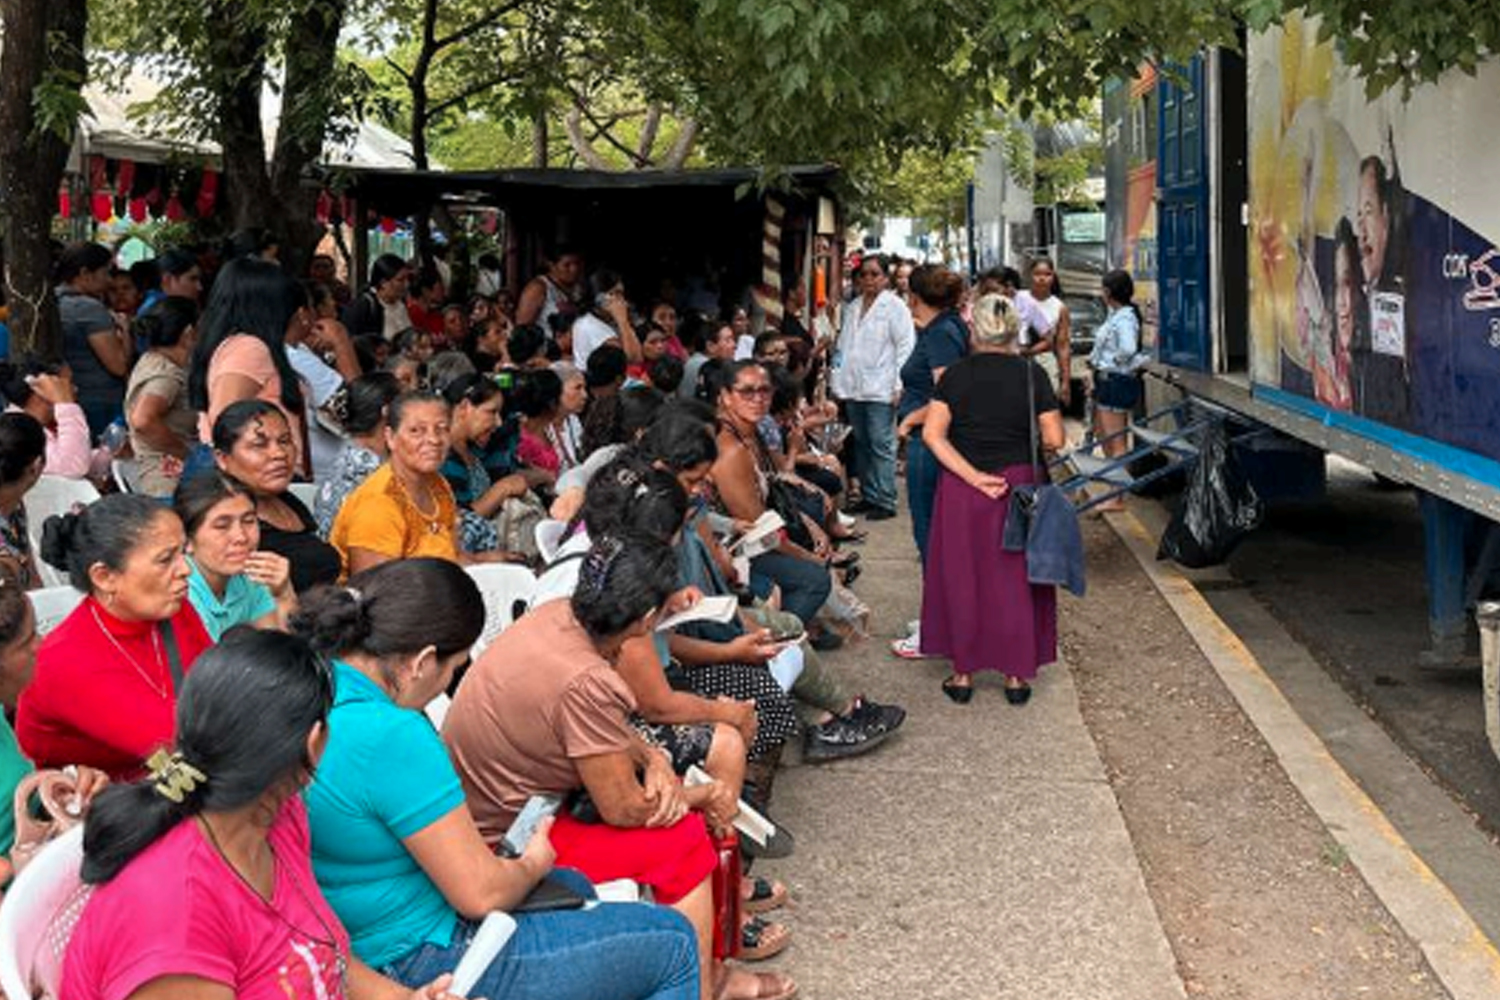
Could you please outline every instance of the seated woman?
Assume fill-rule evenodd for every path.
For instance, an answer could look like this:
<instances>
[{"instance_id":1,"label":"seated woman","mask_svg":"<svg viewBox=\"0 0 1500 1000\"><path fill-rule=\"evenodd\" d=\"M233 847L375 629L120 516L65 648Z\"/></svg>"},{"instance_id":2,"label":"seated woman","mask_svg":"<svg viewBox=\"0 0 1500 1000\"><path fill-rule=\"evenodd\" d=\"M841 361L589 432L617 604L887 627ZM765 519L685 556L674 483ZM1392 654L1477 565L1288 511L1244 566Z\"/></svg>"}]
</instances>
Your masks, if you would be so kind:
<instances>
[{"instance_id":1,"label":"seated woman","mask_svg":"<svg viewBox=\"0 0 1500 1000\"><path fill-rule=\"evenodd\" d=\"M718 505L724 513L740 521L754 523L768 508L773 481L778 471L758 432L759 421L769 412L772 386L764 367L753 361L737 361L728 366L718 397L719 427L719 455L710 472ZM762 589L770 582L781 590L781 607L798 617L811 633L816 616L831 592L833 582L829 567L830 551L824 538L820 549L813 550L798 544L784 533L778 547L758 555L751 561L752 576L761 578ZM818 644L832 648L836 635L826 632L828 638Z\"/></svg>"},{"instance_id":2,"label":"seated woman","mask_svg":"<svg viewBox=\"0 0 1500 1000\"><path fill-rule=\"evenodd\" d=\"M772 380L773 392L770 413L770 424L762 424L762 430L774 424L776 441L772 441L767 433L762 435L783 473L795 476L835 501L845 488L843 467L836 456L818 453L809 444L808 433L822 416L815 410L808 412L803 405L800 383L781 365L767 364L766 369ZM854 537L842 529L836 516L831 515L824 520L831 538Z\"/></svg>"},{"instance_id":3,"label":"seated woman","mask_svg":"<svg viewBox=\"0 0 1500 1000\"><path fill-rule=\"evenodd\" d=\"M290 579L290 565L284 556L259 549L260 531L255 499L246 487L217 469L202 473L177 488L173 509L182 521L188 542L192 571L188 597L213 640L218 642L229 629L242 624L285 631L298 600Z\"/></svg>"},{"instance_id":4,"label":"seated woman","mask_svg":"<svg viewBox=\"0 0 1500 1000\"><path fill-rule=\"evenodd\" d=\"M516 908L550 871L554 854L544 820L516 860L495 855L479 834L442 741L421 711L424 705L447 688L484 626L483 604L477 586L464 571L449 561L419 558L384 564L351 579L349 588L318 590L294 619L294 629L333 662L336 697L329 719L329 740L306 798L315 873L329 903L350 934L353 952L366 963L411 986L455 969L487 912ZM516 934L480 978L473 993L488 997L589 1000L602 996L696 999L698 994L697 954L690 926L671 910L606 904L595 908L520 915ZM592 897L592 886L571 872L557 874L570 888Z\"/></svg>"},{"instance_id":5,"label":"seated woman","mask_svg":"<svg viewBox=\"0 0 1500 1000\"><path fill-rule=\"evenodd\" d=\"M464 552L459 547L459 510L450 487L439 471L451 437L450 406L440 397L425 393L404 393L388 406L385 436L389 460L347 496L333 524L329 540L341 555L346 575L353 575L390 560L424 555L459 562L483 562L493 554Z\"/></svg>"},{"instance_id":6,"label":"seated woman","mask_svg":"<svg viewBox=\"0 0 1500 1000\"><path fill-rule=\"evenodd\" d=\"M0 362L0 395L4 396L7 412L23 412L38 420L45 433L45 464L42 473L73 479L98 478L108 475L111 454L106 448L93 448L85 412L76 401L77 395L69 370L65 367L57 370L36 362L14 364Z\"/></svg>"},{"instance_id":7,"label":"seated woman","mask_svg":"<svg viewBox=\"0 0 1500 1000\"><path fill-rule=\"evenodd\" d=\"M447 1000L446 978L412 990L371 971L350 949L349 937L318 889L310 863L308 822L300 793L309 783L326 741L333 690L329 671L303 640L281 633L241 629L207 652L184 684L177 710L174 749L154 757L147 778L100 792L84 825L82 881L94 887L67 946L60 994L79 1000L201 998L205 1000Z\"/></svg>"},{"instance_id":8,"label":"seated woman","mask_svg":"<svg viewBox=\"0 0 1500 1000\"><path fill-rule=\"evenodd\" d=\"M581 563L579 586L571 598L543 604L500 634L468 672L445 719L444 736L482 836L492 845L498 842L529 798L539 793L572 798L574 808L603 822L586 822L564 809L549 832L558 864L578 869L597 883L627 877L651 887L658 902L672 907L688 918L697 934L704 996L771 999L794 996L796 987L786 976L750 974L713 963L709 954L714 854L701 810L718 826L728 822L737 806L722 781L684 790L678 782L665 755L644 742L629 723L636 699L614 666L624 642L651 631L657 611L675 590L675 561L670 549L649 542L599 538Z\"/></svg>"},{"instance_id":9,"label":"seated woman","mask_svg":"<svg viewBox=\"0 0 1500 1000\"><path fill-rule=\"evenodd\" d=\"M253 496L260 527L260 548L284 556L290 563L294 590L301 592L317 585L337 581L340 571L339 552L316 535L316 523L304 504L289 490L297 453L293 427L280 407L264 400L250 399L229 404L220 414L213 427L213 442L218 468L243 484Z\"/></svg>"},{"instance_id":10,"label":"seated woman","mask_svg":"<svg viewBox=\"0 0 1500 1000\"><path fill-rule=\"evenodd\" d=\"M675 546L678 554L680 582L709 595L731 594L738 582L732 563L712 529L712 516L700 496L719 450L710 424L711 416L697 413L697 404L681 403L667 408L646 432L638 449L642 459L677 478L678 482L696 500ZM862 695L852 695L823 664L811 642L802 644L803 669L791 688L803 725L803 760L813 764L865 753L877 746L904 723L905 709L870 701ZM758 601L727 624L693 623L679 628L679 634L720 643L743 642L745 636L768 628L773 634L794 635L802 629L802 622L791 614ZM746 792L752 800L763 801L769 794L771 773L753 775L762 784Z\"/></svg>"},{"instance_id":11,"label":"seated woman","mask_svg":"<svg viewBox=\"0 0 1500 1000\"><path fill-rule=\"evenodd\" d=\"M0 415L0 566L10 570L21 588L31 590L43 585L31 547L28 516L24 504L24 497L42 477L45 460L46 434L40 422L26 413L8 412Z\"/></svg>"},{"instance_id":12,"label":"seated woman","mask_svg":"<svg viewBox=\"0 0 1500 1000\"><path fill-rule=\"evenodd\" d=\"M440 470L461 510L461 550L467 552L490 552L500 548L499 535L493 520L501 515L507 501L522 498L531 488L551 482L555 473L542 470L517 471L499 478L492 477L486 449L500 429L505 398L495 377L475 373L458 377L447 385L443 396L451 407L450 448Z\"/></svg>"},{"instance_id":13,"label":"seated woman","mask_svg":"<svg viewBox=\"0 0 1500 1000\"><path fill-rule=\"evenodd\" d=\"M345 398L342 426L348 436L327 478L319 486L314 506L314 514L319 537L326 540L331 532L333 523L347 496L377 470L388 454L385 438L385 426L388 407L400 394L400 388L394 376L386 372L371 372L350 382Z\"/></svg>"},{"instance_id":14,"label":"seated woman","mask_svg":"<svg viewBox=\"0 0 1500 1000\"><path fill-rule=\"evenodd\" d=\"M664 328L652 321L642 330L641 358L626 365L627 377L638 382L646 382L651 365L668 353L669 335Z\"/></svg>"},{"instance_id":15,"label":"seated woman","mask_svg":"<svg viewBox=\"0 0 1500 1000\"><path fill-rule=\"evenodd\" d=\"M36 629L36 617L30 601L11 570L0 568L0 706L4 711L0 715L0 802L13 803L18 785L32 773L32 764L22 753L5 715L14 714L19 696L34 674L39 636ZM77 770L75 804L81 809L86 807L94 794L108 784L108 776L92 767ZM15 843L15 814L13 808L0 809L0 858L8 857Z\"/></svg>"},{"instance_id":16,"label":"seated woman","mask_svg":"<svg viewBox=\"0 0 1500 1000\"><path fill-rule=\"evenodd\" d=\"M557 414L552 425L547 431L547 440L559 457L559 473L563 473L579 465L583 459L582 440L583 431L582 416L587 405L588 399L585 376L568 362L558 362L551 367L560 379L562 390Z\"/></svg>"},{"instance_id":17,"label":"seated woman","mask_svg":"<svg viewBox=\"0 0 1500 1000\"><path fill-rule=\"evenodd\" d=\"M187 454L196 441L197 416L188 402L187 369L196 342L197 304L191 299L172 297L162 299L134 321L134 334L148 346L129 376L124 403L133 453L139 465L139 491L154 497L169 497L178 483Z\"/></svg>"},{"instance_id":18,"label":"seated woman","mask_svg":"<svg viewBox=\"0 0 1500 1000\"><path fill-rule=\"evenodd\" d=\"M41 768L80 764L98 768L117 780L139 776L150 753L172 740L174 705L182 680L212 641L187 598L190 569L185 554L186 538L178 516L156 500L138 495L112 494L82 510L47 519L40 554L52 565L68 572L72 585L87 595L80 605L44 638L38 654L35 678L19 698L15 733L28 756Z\"/></svg>"},{"instance_id":19,"label":"seated woman","mask_svg":"<svg viewBox=\"0 0 1500 1000\"><path fill-rule=\"evenodd\" d=\"M529 468L550 474L554 480L560 471L561 459L550 438L550 433L561 414L563 384L559 376L548 368L518 374L506 402L506 410L519 416L521 428L518 457Z\"/></svg>"}]
</instances>

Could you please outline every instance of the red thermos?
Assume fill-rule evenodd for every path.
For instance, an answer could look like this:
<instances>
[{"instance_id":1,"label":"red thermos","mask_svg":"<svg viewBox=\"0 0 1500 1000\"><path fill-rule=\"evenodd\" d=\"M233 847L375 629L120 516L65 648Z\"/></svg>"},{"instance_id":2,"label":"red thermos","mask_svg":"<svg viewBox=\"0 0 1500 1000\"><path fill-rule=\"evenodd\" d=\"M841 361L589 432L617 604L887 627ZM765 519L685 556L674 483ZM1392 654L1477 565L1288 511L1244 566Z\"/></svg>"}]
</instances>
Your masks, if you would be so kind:
<instances>
[{"instance_id":1,"label":"red thermos","mask_svg":"<svg viewBox=\"0 0 1500 1000\"><path fill-rule=\"evenodd\" d=\"M714 911L713 926L713 954L716 959L734 958L740 951L741 895L742 865L737 833L731 830L723 837L711 835L718 863L712 877L712 891Z\"/></svg>"}]
</instances>

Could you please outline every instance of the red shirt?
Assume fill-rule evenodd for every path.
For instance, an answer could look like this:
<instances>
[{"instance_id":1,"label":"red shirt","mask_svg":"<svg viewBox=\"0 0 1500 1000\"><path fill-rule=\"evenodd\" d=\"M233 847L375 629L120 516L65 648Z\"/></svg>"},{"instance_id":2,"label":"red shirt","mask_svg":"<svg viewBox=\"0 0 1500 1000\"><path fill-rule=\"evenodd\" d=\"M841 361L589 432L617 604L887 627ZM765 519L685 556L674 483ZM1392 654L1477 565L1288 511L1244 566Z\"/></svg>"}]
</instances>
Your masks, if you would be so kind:
<instances>
[{"instance_id":1,"label":"red shirt","mask_svg":"<svg viewBox=\"0 0 1500 1000\"><path fill-rule=\"evenodd\" d=\"M99 768L115 780L131 780L142 775L144 760L157 748L171 745L175 728L175 698L164 640L152 641L158 622L123 622L90 596L45 638L39 650L34 677L20 695L14 731L23 750L38 768L54 768L74 764ZM212 642L194 609L186 599L171 622L184 673Z\"/></svg>"},{"instance_id":2,"label":"red shirt","mask_svg":"<svg viewBox=\"0 0 1500 1000\"><path fill-rule=\"evenodd\" d=\"M437 341L441 340L443 344L447 343L443 320L443 307L440 306L431 312L427 311L419 299L408 299L407 308L409 317L413 328L426 332L434 338L434 349L438 346Z\"/></svg>"}]
</instances>

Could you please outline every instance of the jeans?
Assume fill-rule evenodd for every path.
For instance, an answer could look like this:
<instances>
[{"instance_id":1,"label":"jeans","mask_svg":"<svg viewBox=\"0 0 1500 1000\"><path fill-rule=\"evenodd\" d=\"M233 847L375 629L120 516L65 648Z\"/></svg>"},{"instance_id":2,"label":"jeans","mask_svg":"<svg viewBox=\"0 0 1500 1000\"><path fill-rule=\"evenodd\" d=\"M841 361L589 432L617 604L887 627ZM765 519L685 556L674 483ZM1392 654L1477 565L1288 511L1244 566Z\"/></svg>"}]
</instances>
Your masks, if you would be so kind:
<instances>
[{"instance_id":1,"label":"jeans","mask_svg":"<svg viewBox=\"0 0 1500 1000\"><path fill-rule=\"evenodd\" d=\"M519 915L514 935L481 976L472 993L476 996L509 1000L592 1000L602 997L698 1000L700 989L696 938L688 920L670 908L637 903L600 903L591 908ZM478 922L461 919L449 947L425 944L379 971L413 989L454 971L477 930ZM558 869L553 876L575 890L593 894L588 881L576 873Z\"/></svg>"},{"instance_id":2,"label":"jeans","mask_svg":"<svg viewBox=\"0 0 1500 1000\"><path fill-rule=\"evenodd\" d=\"M854 446L854 473L860 480L863 499L868 505L891 511L896 509L897 501L895 477L896 456L895 407L889 403L865 401L850 401L846 403Z\"/></svg>"},{"instance_id":3,"label":"jeans","mask_svg":"<svg viewBox=\"0 0 1500 1000\"><path fill-rule=\"evenodd\" d=\"M925 566L927 545L937 487L942 467L922 441L919 426L907 441L906 486L914 539L923 565Z\"/></svg>"},{"instance_id":4,"label":"jeans","mask_svg":"<svg viewBox=\"0 0 1500 1000\"><path fill-rule=\"evenodd\" d=\"M758 595L762 591L758 583L771 582L779 586L781 593L781 607L799 618L805 627L810 625L826 601L832 589L832 577L826 566L793 556L773 551L756 556L751 562L752 588Z\"/></svg>"}]
</instances>

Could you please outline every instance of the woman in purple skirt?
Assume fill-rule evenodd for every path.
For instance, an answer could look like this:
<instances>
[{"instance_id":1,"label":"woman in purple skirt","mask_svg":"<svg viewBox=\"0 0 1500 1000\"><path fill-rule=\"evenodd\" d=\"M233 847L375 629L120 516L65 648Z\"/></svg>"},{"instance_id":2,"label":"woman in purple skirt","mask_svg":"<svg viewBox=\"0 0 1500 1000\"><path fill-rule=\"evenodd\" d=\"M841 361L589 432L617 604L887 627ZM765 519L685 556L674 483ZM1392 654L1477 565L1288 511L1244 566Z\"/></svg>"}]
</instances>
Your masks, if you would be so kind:
<instances>
[{"instance_id":1,"label":"woman in purple skirt","mask_svg":"<svg viewBox=\"0 0 1500 1000\"><path fill-rule=\"evenodd\" d=\"M1051 381L1037 364L1020 353L1018 315L1013 304L1001 295L984 295L974 306L972 353L949 367L936 389L924 421L923 442L942 467L929 534L920 632L924 654L952 659L953 673L941 686L950 699L964 705L973 697L972 674L987 669L1004 675L1007 700L1019 706L1030 698L1029 682L1042 666L1056 660L1056 599L1054 587L1029 584L1024 553L1008 552L1001 546L1012 486L1037 482L1042 456L1032 454L1028 398L1034 407L1040 446L1053 451L1064 445L1064 427Z\"/></svg>"}]
</instances>

